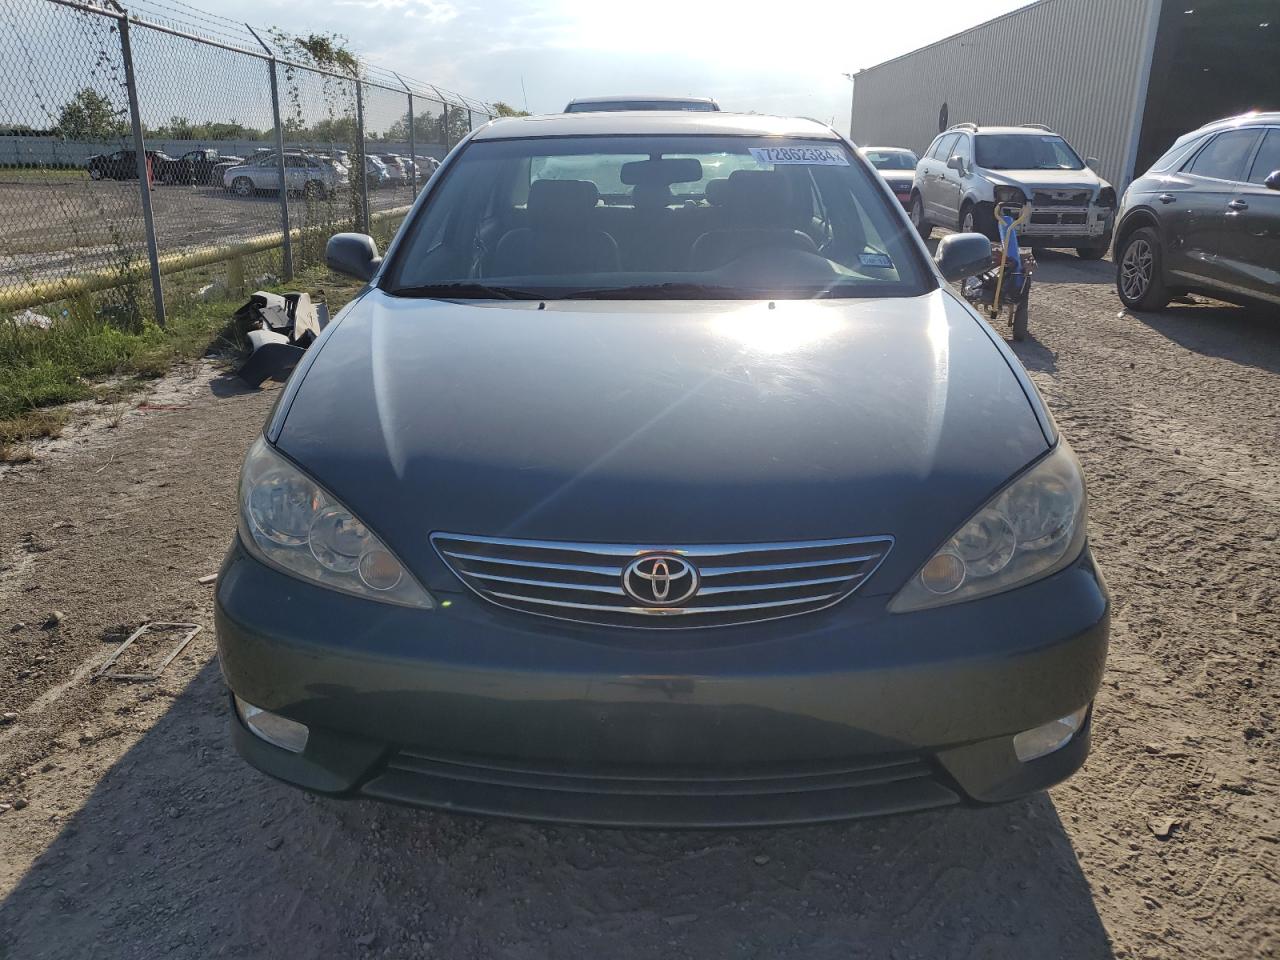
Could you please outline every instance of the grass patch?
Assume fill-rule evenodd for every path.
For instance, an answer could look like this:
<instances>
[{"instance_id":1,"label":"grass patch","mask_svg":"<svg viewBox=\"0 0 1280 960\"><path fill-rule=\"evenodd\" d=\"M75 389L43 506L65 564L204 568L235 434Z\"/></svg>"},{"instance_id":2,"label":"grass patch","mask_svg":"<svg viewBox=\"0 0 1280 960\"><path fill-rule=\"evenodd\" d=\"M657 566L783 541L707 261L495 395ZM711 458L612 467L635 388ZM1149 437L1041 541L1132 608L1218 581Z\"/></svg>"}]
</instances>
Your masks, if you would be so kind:
<instances>
[{"instance_id":1,"label":"grass patch","mask_svg":"<svg viewBox=\"0 0 1280 960\"><path fill-rule=\"evenodd\" d=\"M0 166L0 182L19 182L56 183L77 181L90 179L86 169L80 168L29 167Z\"/></svg>"},{"instance_id":2,"label":"grass patch","mask_svg":"<svg viewBox=\"0 0 1280 960\"><path fill-rule=\"evenodd\" d=\"M195 277L174 286L169 297L169 322L164 329L139 314L139 308L110 304L96 308L88 318L61 303L38 309L56 319L48 329L20 325L0 316L0 446L8 448L48 434L56 417L44 408L87 398L120 403L149 380L163 376L174 364L213 354L233 361L248 347L231 316L248 295L205 301L184 286L200 279ZM332 312L336 312L363 284L335 276L320 267L300 273L292 282L268 289L322 291Z\"/></svg>"}]
</instances>

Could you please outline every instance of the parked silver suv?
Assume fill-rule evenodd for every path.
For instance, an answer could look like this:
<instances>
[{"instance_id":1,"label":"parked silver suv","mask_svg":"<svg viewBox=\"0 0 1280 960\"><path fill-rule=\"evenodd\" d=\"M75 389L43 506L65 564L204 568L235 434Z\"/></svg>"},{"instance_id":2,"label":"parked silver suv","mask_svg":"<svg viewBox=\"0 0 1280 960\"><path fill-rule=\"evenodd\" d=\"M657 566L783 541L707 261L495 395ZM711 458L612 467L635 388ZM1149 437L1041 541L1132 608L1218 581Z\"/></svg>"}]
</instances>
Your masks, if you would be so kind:
<instances>
[{"instance_id":1,"label":"parked silver suv","mask_svg":"<svg viewBox=\"0 0 1280 960\"><path fill-rule=\"evenodd\" d=\"M1089 168L1096 160L1083 161L1062 136L1039 124L1014 127L982 127L963 122L938 135L917 165L909 208L911 219L922 237L928 238L934 225L984 234L996 240L995 204L1032 202L1032 220L1018 231L1025 243L1034 247L1072 247L1084 259L1100 259L1109 249L1116 205L1115 189Z\"/></svg>"}]
</instances>

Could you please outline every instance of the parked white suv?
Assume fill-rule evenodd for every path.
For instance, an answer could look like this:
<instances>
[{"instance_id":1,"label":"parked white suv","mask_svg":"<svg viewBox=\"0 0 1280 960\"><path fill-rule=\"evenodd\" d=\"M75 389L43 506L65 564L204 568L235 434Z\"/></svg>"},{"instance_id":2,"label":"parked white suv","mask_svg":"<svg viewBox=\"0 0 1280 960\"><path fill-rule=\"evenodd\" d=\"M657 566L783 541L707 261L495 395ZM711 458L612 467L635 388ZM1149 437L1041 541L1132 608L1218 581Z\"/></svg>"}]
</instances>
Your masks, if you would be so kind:
<instances>
[{"instance_id":1,"label":"parked white suv","mask_svg":"<svg viewBox=\"0 0 1280 960\"><path fill-rule=\"evenodd\" d=\"M1023 243L1033 247L1071 247L1084 259L1101 259L1109 248L1116 207L1115 189L1089 168L1095 161L1084 162L1063 137L1044 126L1032 124L1014 127L982 127L963 122L938 135L917 165L909 207L911 219L922 237L928 238L934 225L984 234L996 240L995 204L1032 202L1032 220L1018 230Z\"/></svg>"}]
</instances>

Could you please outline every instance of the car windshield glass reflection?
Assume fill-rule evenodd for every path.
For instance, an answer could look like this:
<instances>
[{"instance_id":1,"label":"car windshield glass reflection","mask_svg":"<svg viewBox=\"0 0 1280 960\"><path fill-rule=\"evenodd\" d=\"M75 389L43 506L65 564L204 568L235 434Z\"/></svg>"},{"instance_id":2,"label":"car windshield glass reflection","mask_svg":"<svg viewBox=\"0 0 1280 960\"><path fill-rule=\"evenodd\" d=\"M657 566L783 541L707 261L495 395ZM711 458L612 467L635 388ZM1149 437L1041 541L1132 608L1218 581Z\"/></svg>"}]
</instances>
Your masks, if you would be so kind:
<instances>
[{"instance_id":1,"label":"car windshield glass reflection","mask_svg":"<svg viewBox=\"0 0 1280 960\"><path fill-rule=\"evenodd\" d=\"M976 161L978 166L995 170L1082 170L1085 164L1064 139L1055 135L1001 134L983 134L976 137Z\"/></svg>"},{"instance_id":2,"label":"car windshield glass reflection","mask_svg":"<svg viewBox=\"0 0 1280 960\"><path fill-rule=\"evenodd\" d=\"M919 295L934 283L911 239L909 223L890 205L868 171L838 142L746 137L678 136L532 138L472 143L453 166L420 215L409 224L390 271L389 291L404 296L479 298L497 296L548 299L593 295L639 299L877 297Z\"/></svg>"},{"instance_id":3,"label":"car windshield glass reflection","mask_svg":"<svg viewBox=\"0 0 1280 960\"><path fill-rule=\"evenodd\" d=\"M913 171L919 162L913 153L906 151L876 151L870 150L864 152L868 161L879 170L900 170Z\"/></svg>"}]
</instances>

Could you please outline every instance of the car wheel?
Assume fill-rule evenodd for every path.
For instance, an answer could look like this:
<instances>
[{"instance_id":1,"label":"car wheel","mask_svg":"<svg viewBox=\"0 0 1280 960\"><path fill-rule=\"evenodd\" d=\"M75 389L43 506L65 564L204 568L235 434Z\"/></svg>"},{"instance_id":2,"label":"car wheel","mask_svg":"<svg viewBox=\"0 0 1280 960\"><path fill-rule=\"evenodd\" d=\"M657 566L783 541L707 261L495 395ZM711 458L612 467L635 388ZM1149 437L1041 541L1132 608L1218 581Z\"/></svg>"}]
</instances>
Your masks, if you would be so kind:
<instances>
[{"instance_id":1,"label":"car wheel","mask_svg":"<svg viewBox=\"0 0 1280 960\"><path fill-rule=\"evenodd\" d=\"M1031 280L1026 280L1027 288L1021 301L1016 305L1013 317L1012 328L1012 338L1016 341L1023 341L1027 338L1029 323L1029 297Z\"/></svg>"},{"instance_id":2,"label":"car wheel","mask_svg":"<svg viewBox=\"0 0 1280 960\"><path fill-rule=\"evenodd\" d=\"M925 218L922 200L918 193L913 195L909 212L910 219L921 239L928 240L932 232L932 228Z\"/></svg>"},{"instance_id":3,"label":"car wheel","mask_svg":"<svg viewBox=\"0 0 1280 960\"><path fill-rule=\"evenodd\" d=\"M1157 230L1145 226L1135 231L1126 238L1119 252L1117 260L1117 293L1127 308L1145 311L1158 310L1166 306L1170 298L1162 276L1162 254Z\"/></svg>"},{"instance_id":4,"label":"car wheel","mask_svg":"<svg viewBox=\"0 0 1280 960\"><path fill-rule=\"evenodd\" d=\"M960 222L960 232L974 232L979 233L994 241L998 240L998 233L992 208L989 204L975 203L967 200L961 209Z\"/></svg>"},{"instance_id":5,"label":"car wheel","mask_svg":"<svg viewBox=\"0 0 1280 960\"><path fill-rule=\"evenodd\" d=\"M103 178L102 172L99 168L91 167L88 172L91 180L99 181Z\"/></svg>"},{"instance_id":6,"label":"car wheel","mask_svg":"<svg viewBox=\"0 0 1280 960\"><path fill-rule=\"evenodd\" d=\"M234 179L232 184L232 188L236 195L242 197L250 197L254 192L254 185L250 178L241 176Z\"/></svg>"}]
</instances>

